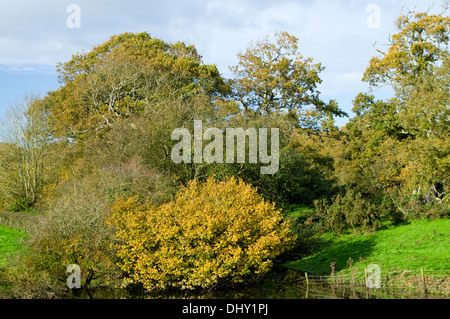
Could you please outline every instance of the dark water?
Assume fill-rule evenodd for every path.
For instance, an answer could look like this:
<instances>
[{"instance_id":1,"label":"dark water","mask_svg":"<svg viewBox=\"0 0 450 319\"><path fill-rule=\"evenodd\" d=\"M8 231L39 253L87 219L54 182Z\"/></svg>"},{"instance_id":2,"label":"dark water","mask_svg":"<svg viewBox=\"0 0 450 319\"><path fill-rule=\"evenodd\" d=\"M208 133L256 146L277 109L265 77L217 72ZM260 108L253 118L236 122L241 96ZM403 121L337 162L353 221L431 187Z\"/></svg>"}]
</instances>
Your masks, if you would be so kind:
<instances>
[{"instance_id":1,"label":"dark water","mask_svg":"<svg viewBox=\"0 0 450 319\"><path fill-rule=\"evenodd\" d=\"M244 284L224 289L216 289L196 291L185 290L183 291L176 290L150 294L138 289L134 291L120 290L107 290L103 289L90 291L88 294L85 290L78 296L67 295L66 298L121 299L235 299L418 299L431 299L444 298L436 295L426 295L418 291L408 289L404 290L398 289L370 289L360 286L354 287L347 285L336 285L312 282L307 286L303 273L296 271L283 268L275 269L271 274L256 283L250 284Z\"/></svg>"}]
</instances>

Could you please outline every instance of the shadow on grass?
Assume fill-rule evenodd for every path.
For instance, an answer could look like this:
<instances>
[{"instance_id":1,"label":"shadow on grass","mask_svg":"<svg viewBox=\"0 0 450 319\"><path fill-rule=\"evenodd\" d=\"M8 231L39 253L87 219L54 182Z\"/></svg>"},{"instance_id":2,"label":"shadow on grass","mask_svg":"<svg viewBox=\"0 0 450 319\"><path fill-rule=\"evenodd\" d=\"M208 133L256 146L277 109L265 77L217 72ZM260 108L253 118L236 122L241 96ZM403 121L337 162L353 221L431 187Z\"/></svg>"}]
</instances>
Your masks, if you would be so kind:
<instances>
[{"instance_id":1,"label":"shadow on grass","mask_svg":"<svg viewBox=\"0 0 450 319\"><path fill-rule=\"evenodd\" d=\"M285 267L310 273L314 275L331 275L331 264L335 262L335 271L339 271L348 268L349 264L348 263L350 257L355 263L370 256L376 243L374 238L370 237L368 238L358 238L346 241L338 241L332 243L316 254L290 263L284 264Z\"/></svg>"},{"instance_id":2,"label":"shadow on grass","mask_svg":"<svg viewBox=\"0 0 450 319\"><path fill-rule=\"evenodd\" d=\"M385 230L389 229L393 227L404 226L411 224L411 222L407 220L405 221L390 221L390 222L385 224L377 230Z\"/></svg>"}]
</instances>

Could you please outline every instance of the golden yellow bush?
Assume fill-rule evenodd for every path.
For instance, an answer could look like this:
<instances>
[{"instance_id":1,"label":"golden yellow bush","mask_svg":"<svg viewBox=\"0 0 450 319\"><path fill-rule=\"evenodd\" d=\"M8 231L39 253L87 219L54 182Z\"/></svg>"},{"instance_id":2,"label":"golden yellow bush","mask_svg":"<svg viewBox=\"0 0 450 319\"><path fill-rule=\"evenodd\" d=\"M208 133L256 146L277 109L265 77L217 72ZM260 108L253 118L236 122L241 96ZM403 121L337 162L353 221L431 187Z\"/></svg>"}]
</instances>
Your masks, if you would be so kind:
<instances>
[{"instance_id":1,"label":"golden yellow bush","mask_svg":"<svg viewBox=\"0 0 450 319\"><path fill-rule=\"evenodd\" d=\"M150 204L140 205L137 198L122 199L116 203L109 221L115 226L118 243L116 247L120 260L120 267L136 282L142 283L145 289L149 290L173 287L187 289L211 287L217 284L228 282L240 282L252 275L265 273L271 268L273 258L292 246L295 239L283 217L273 204L266 201L251 186L233 178L222 182L216 182L210 177L204 184L193 180L178 192L175 200L157 207Z\"/></svg>"}]
</instances>

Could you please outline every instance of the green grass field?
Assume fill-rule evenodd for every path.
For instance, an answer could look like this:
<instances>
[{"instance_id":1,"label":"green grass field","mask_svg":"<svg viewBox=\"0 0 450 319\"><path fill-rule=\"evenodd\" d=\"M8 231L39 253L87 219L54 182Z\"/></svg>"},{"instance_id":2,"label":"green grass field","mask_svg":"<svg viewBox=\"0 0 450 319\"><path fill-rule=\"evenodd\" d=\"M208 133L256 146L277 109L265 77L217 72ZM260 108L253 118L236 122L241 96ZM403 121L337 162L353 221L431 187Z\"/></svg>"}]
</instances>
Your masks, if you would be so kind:
<instances>
[{"instance_id":1,"label":"green grass field","mask_svg":"<svg viewBox=\"0 0 450 319\"><path fill-rule=\"evenodd\" d=\"M331 271L330 263L336 258L336 273L348 268L349 257L352 259L352 267L362 270L370 264L378 264L382 269L403 270L418 270L422 268L426 270L450 270L450 219L440 219L438 220L413 220L397 225L388 225L374 233L362 235L352 234L346 234L336 238L326 233L322 237L326 242L325 247L315 254L302 259L285 264L289 268L307 272L316 275L329 275Z\"/></svg>"},{"instance_id":2,"label":"green grass field","mask_svg":"<svg viewBox=\"0 0 450 319\"><path fill-rule=\"evenodd\" d=\"M314 208L309 206L303 205L293 205L291 208L291 210L288 215L292 217L296 217L300 219L301 220L305 220L309 215L313 213L314 209Z\"/></svg>"},{"instance_id":3,"label":"green grass field","mask_svg":"<svg viewBox=\"0 0 450 319\"><path fill-rule=\"evenodd\" d=\"M18 252L22 249L21 241L25 238L25 234L21 231L2 226L0 226L0 266L3 266L9 257L9 256L14 254Z\"/></svg>"}]
</instances>

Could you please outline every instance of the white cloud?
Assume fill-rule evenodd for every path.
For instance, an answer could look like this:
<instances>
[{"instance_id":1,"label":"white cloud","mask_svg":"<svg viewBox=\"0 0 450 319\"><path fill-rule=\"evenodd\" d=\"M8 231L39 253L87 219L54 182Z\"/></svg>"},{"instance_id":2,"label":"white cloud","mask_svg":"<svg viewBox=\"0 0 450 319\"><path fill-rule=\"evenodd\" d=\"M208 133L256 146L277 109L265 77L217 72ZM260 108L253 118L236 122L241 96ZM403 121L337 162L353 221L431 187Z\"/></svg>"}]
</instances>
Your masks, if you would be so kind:
<instances>
[{"instance_id":1,"label":"white cloud","mask_svg":"<svg viewBox=\"0 0 450 319\"><path fill-rule=\"evenodd\" d=\"M0 40L0 64L8 66L29 65L41 65L47 67L54 67L60 58L69 58L79 47L70 43L67 39L59 39L55 38L51 39L28 39L26 42L21 39L14 39L2 37Z\"/></svg>"},{"instance_id":2,"label":"white cloud","mask_svg":"<svg viewBox=\"0 0 450 319\"><path fill-rule=\"evenodd\" d=\"M43 0L39 1L23 0L21 1L1 1L0 6L0 64L40 64L52 67L59 61L70 58L70 54L83 50L89 50L94 46L108 40L109 36L127 31L133 32L146 31L167 41L183 41L194 44L210 63L214 61L224 69L235 60L235 54L246 47L249 42L276 31L288 31L300 37L301 50L305 49L305 56L311 56L325 63L334 64L339 60L341 65L347 60L343 48L361 46L374 33L363 25L367 17L365 1L333 1L329 0L299 1L242 0L180 1L173 0L165 1L107 1L67 0L59 1ZM66 9L70 3L77 3L81 9L81 29L69 29L66 25L67 14ZM381 6L382 10L387 6L383 0Z\"/></svg>"},{"instance_id":3,"label":"white cloud","mask_svg":"<svg viewBox=\"0 0 450 319\"><path fill-rule=\"evenodd\" d=\"M323 81L319 88L320 92L325 92L329 95L345 94L357 91L361 92L367 90L367 85L361 81L363 76L363 72L349 72L345 73L333 72L324 72L320 75Z\"/></svg>"}]
</instances>

